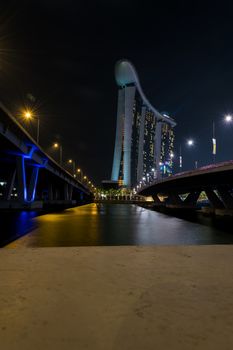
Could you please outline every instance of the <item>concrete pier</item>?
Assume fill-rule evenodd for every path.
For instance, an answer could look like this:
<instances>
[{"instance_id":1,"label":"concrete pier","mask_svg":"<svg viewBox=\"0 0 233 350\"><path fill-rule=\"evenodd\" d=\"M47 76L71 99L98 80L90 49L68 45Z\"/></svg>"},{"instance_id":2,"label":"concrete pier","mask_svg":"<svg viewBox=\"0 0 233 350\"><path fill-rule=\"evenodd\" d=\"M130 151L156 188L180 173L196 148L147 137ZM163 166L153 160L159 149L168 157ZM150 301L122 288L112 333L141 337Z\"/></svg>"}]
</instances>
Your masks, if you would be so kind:
<instances>
[{"instance_id":1,"label":"concrete pier","mask_svg":"<svg viewBox=\"0 0 233 350\"><path fill-rule=\"evenodd\" d=\"M233 348L233 300L232 296L233 286L233 246L217 245L219 246L191 246L109 247L55 248L36 248L2 249L0 255L0 329L1 349L7 350L88 349L99 350L158 349L189 350L194 349L229 350ZM14 248L14 243L7 247Z\"/></svg>"}]
</instances>

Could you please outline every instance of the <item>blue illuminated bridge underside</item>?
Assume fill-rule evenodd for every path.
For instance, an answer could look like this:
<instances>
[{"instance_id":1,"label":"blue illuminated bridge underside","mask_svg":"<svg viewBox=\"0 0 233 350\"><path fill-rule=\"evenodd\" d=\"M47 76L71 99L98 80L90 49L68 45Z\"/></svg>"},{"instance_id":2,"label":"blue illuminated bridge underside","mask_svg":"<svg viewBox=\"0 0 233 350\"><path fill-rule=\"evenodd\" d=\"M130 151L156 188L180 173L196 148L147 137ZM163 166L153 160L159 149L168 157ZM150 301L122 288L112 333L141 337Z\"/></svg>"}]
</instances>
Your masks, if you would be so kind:
<instances>
[{"instance_id":1,"label":"blue illuminated bridge underside","mask_svg":"<svg viewBox=\"0 0 233 350\"><path fill-rule=\"evenodd\" d=\"M0 182L4 185L0 200L0 207L9 207L26 206L31 204L36 201L40 201L44 203L48 202L73 203L92 200L92 194L89 189L77 180L48 155L35 141L17 121L7 109L0 102ZM12 194L16 188L16 195Z\"/></svg>"}]
</instances>

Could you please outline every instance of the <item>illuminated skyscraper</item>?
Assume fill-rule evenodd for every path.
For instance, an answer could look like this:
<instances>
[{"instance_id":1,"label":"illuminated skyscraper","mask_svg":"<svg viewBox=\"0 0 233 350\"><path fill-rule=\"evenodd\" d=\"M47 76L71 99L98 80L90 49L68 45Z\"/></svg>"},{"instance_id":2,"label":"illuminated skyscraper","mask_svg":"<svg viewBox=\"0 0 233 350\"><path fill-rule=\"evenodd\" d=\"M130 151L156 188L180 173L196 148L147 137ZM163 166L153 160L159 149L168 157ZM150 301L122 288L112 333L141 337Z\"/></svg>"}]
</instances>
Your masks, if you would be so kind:
<instances>
[{"instance_id":1,"label":"illuminated skyscraper","mask_svg":"<svg viewBox=\"0 0 233 350\"><path fill-rule=\"evenodd\" d=\"M115 145L112 173L112 180L121 182L126 187L131 188L141 181L142 178L158 178L163 174L170 175L172 167L173 147L174 135L173 128L176 124L174 120L166 114L159 113L149 102L142 91L137 74L132 64L126 60L117 61L115 72L116 81L119 87L118 96L117 117L117 121Z\"/></svg>"}]
</instances>

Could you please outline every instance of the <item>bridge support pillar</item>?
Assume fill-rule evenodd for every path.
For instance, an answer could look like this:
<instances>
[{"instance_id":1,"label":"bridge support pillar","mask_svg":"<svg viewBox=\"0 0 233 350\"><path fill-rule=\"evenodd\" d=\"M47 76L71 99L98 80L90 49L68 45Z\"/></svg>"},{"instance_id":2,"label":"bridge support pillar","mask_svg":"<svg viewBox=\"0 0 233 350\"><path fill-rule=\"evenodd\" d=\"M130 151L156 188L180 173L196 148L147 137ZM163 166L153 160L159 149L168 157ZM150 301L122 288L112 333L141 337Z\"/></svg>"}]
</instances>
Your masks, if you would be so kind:
<instances>
[{"instance_id":1,"label":"bridge support pillar","mask_svg":"<svg viewBox=\"0 0 233 350\"><path fill-rule=\"evenodd\" d=\"M69 186L66 182L64 185L64 200L69 200Z\"/></svg>"},{"instance_id":2,"label":"bridge support pillar","mask_svg":"<svg viewBox=\"0 0 233 350\"><path fill-rule=\"evenodd\" d=\"M182 201L177 193L170 193L168 197L167 205L168 203L168 205L177 206L181 206L183 205L183 201Z\"/></svg>"},{"instance_id":3,"label":"bridge support pillar","mask_svg":"<svg viewBox=\"0 0 233 350\"><path fill-rule=\"evenodd\" d=\"M58 186L55 190L55 200L61 200L63 198L62 193L62 188L58 188Z\"/></svg>"},{"instance_id":4,"label":"bridge support pillar","mask_svg":"<svg viewBox=\"0 0 233 350\"><path fill-rule=\"evenodd\" d=\"M73 186L67 183L65 183L64 186L64 199L67 200L72 200L73 188Z\"/></svg>"},{"instance_id":5,"label":"bridge support pillar","mask_svg":"<svg viewBox=\"0 0 233 350\"><path fill-rule=\"evenodd\" d=\"M186 206L190 206L195 207L198 199L200 195L201 191L193 191L192 193L191 191L183 202L184 205Z\"/></svg>"},{"instance_id":6,"label":"bridge support pillar","mask_svg":"<svg viewBox=\"0 0 233 350\"><path fill-rule=\"evenodd\" d=\"M157 194L155 195L152 196L152 197L156 205L162 205L162 203Z\"/></svg>"},{"instance_id":7,"label":"bridge support pillar","mask_svg":"<svg viewBox=\"0 0 233 350\"><path fill-rule=\"evenodd\" d=\"M17 171L18 191L18 200L23 203L26 202L33 202L35 198L37 182L38 179L39 167L35 167L33 168L30 180L28 189L27 190L26 172L25 165L25 161L24 157L18 156L16 161L17 165L16 169Z\"/></svg>"},{"instance_id":8,"label":"bridge support pillar","mask_svg":"<svg viewBox=\"0 0 233 350\"><path fill-rule=\"evenodd\" d=\"M206 188L205 192L208 199L212 207L216 209L222 209L224 208L224 204L222 202L213 190L208 189L208 191Z\"/></svg>"},{"instance_id":9,"label":"bridge support pillar","mask_svg":"<svg viewBox=\"0 0 233 350\"><path fill-rule=\"evenodd\" d=\"M53 186L52 184L49 184L48 189L48 197L49 201L55 200L54 199L54 194L53 191L54 193L53 189L54 191Z\"/></svg>"},{"instance_id":10,"label":"bridge support pillar","mask_svg":"<svg viewBox=\"0 0 233 350\"><path fill-rule=\"evenodd\" d=\"M218 188L217 191L221 198L224 205L226 209L233 209L233 198L231 194L230 194L228 189Z\"/></svg>"},{"instance_id":11,"label":"bridge support pillar","mask_svg":"<svg viewBox=\"0 0 233 350\"><path fill-rule=\"evenodd\" d=\"M69 200L72 200L73 192L73 186L71 185L70 184L68 190Z\"/></svg>"},{"instance_id":12,"label":"bridge support pillar","mask_svg":"<svg viewBox=\"0 0 233 350\"><path fill-rule=\"evenodd\" d=\"M39 167L34 167L32 171L31 177L30 180L29 187L27 193L27 201L31 202L35 200L36 191L38 175L39 171Z\"/></svg>"}]
</instances>

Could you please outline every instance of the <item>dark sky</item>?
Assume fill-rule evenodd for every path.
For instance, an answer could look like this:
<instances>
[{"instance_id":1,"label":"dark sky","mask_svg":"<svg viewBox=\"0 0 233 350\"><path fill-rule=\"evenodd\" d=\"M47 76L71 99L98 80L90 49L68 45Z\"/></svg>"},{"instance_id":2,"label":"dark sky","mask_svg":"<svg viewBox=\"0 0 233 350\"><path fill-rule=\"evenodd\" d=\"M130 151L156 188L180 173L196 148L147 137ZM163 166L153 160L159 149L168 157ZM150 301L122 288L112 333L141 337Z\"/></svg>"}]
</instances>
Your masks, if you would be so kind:
<instances>
[{"instance_id":1,"label":"dark sky","mask_svg":"<svg viewBox=\"0 0 233 350\"><path fill-rule=\"evenodd\" d=\"M166 111L176 118L176 155L182 143L185 169L192 168L196 159L201 166L210 163L212 159L211 153L212 121L216 121L218 149L217 160L233 159L233 127L224 125L223 116L227 113L233 113L233 8L232 1L164 1L157 2L122 0L79 1L69 0L33 0L0 2L0 87L1 99L20 119L20 110L23 105L33 104L27 97L28 92L37 98L34 106L41 120L41 144L48 151L54 140L60 140L63 144L64 158L73 158L97 184L103 179L110 178L114 145L116 117L117 89L114 78L114 63L121 58L128 58L136 67L144 91L151 103L160 111ZM196 144L193 150L185 148L185 142L188 137L194 137ZM31 132L35 131L32 124Z\"/></svg>"}]
</instances>

